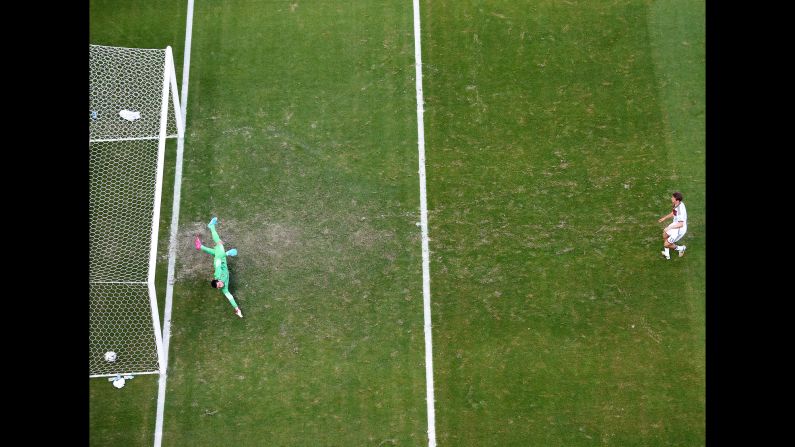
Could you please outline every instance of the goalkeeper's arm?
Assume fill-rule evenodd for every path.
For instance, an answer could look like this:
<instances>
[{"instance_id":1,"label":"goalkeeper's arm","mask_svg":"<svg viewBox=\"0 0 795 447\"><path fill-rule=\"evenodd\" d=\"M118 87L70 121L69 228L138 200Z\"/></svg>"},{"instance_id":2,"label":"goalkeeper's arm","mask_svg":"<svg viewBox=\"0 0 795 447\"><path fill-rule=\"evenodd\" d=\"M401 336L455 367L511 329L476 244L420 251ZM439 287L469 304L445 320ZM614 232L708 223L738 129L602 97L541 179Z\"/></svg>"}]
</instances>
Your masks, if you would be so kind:
<instances>
[{"instance_id":1,"label":"goalkeeper's arm","mask_svg":"<svg viewBox=\"0 0 795 447\"><path fill-rule=\"evenodd\" d=\"M223 294L224 294L230 303L233 307L233 308L237 308L238 306L234 299L233 295L224 287L224 289L222 289Z\"/></svg>"}]
</instances>

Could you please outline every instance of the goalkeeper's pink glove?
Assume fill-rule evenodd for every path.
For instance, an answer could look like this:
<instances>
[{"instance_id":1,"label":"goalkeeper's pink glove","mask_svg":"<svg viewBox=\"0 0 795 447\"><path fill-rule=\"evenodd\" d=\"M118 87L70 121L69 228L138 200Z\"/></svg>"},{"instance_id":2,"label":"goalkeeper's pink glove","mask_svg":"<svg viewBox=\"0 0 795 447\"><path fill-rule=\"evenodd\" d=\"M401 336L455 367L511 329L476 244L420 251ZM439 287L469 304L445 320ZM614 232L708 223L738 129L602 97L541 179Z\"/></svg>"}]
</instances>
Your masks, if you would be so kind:
<instances>
[{"instance_id":1,"label":"goalkeeper's pink glove","mask_svg":"<svg viewBox=\"0 0 795 447\"><path fill-rule=\"evenodd\" d=\"M196 236L194 241L194 245L197 250L200 250L201 248L201 242L199 237L197 236Z\"/></svg>"}]
</instances>

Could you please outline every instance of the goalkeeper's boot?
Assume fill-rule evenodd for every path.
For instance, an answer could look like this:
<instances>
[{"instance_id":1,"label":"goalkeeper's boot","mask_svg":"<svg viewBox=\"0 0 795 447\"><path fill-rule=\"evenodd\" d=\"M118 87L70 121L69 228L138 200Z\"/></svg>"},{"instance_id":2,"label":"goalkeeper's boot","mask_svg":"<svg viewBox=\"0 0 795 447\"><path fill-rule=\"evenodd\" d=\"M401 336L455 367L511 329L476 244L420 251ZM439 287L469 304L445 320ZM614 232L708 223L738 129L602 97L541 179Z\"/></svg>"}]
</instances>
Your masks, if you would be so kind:
<instances>
[{"instance_id":1,"label":"goalkeeper's boot","mask_svg":"<svg viewBox=\"0 0 795 447\"><path fill-rule=\"evenodd\" d=\"M238 253L236 249L235 248L228 250L226 253L227 256L236 256Z\"/></svg>"},{"instance_id":2,"label":"goalkeeper's boot","mask_svg":"<svg viewBox=\"0 0 795 447\"><path fill-rule=\"evenodd\" d=\"M202 245L199 236L195 236L194 243L196 250L200 250Z\"/></svg>"},{"instance_id":3,"label":"goalkeeper's boot","mask_svg":"<svg viewBox=\"0 0 795 447\"><path fill-rule=\"evenodd\" d=\"M212 226L217 224L217 217L213 217L209 223L208 222L208 227Z\"/></svg>"},{"instance_id":4,"label":"goalkeeper's boot","mask_svg":"<svg viewBox=\"0 0 795 447\"><path fill-rule=\"evenodd\" d=\"M239 307L235 309L235 313L238 317L243 318L242 312Z\"/></svg>"}]
</instances>

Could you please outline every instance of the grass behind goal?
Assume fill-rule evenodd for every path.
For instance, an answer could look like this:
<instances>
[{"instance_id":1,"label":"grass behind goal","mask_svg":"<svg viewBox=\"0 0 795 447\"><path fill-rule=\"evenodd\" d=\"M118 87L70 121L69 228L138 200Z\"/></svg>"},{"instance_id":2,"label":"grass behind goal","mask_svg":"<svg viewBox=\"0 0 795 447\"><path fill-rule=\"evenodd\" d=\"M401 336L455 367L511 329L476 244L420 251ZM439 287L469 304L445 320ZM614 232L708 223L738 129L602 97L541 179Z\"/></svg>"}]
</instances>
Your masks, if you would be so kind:
<instances>
[{"instance_id":1,"label":"grass behind goal","mask_svg":"<svg viewBox=\"0 0 795 447\"><path fill-rule=\"evenodd\" d=\"M425 114L434 334L437 439L440 446L704 445L704 276L703 5L681 1L562 2L558 1L422 1ZM417 161L411 1L265 1L197 2L194 23L177 266L163 445L427 446ZM173 47L180 89L186 2L94 2L90 3L92 41L109 45ZM90 445L152 445L157 389L156 377L139 376L119 391L105 380L90 380ZM239 320L219 291L210 289L211 258L191 248L194 232L211 245L206 223L213 214L219 217L218 233L240 255L230 259L231 288L246 318ZM682 189L690 216L687 256L665 262L658 256L661 225L672 189ZM167 154L160 244L159 297L164 296L174 157L171 145Z\"/></svg>"}]
</instances>

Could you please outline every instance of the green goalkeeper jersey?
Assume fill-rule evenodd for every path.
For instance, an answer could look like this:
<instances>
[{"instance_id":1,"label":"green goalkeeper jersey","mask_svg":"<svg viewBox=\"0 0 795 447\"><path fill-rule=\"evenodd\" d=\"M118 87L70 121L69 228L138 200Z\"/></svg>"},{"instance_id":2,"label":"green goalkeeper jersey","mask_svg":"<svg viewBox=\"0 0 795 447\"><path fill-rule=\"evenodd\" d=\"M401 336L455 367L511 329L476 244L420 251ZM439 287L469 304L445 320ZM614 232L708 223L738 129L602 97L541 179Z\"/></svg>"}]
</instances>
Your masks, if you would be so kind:
<instances>
[{"instance_id":1,"label":"green goalkeeper jersey","mask_svg":"<svg viewBox=\"0 0 795 447\"><path fill-rule=\"evenodd\" d=\"M214 279L222 281L224 285L221 290L232 306L236 309L238 308L237 304L229 290L229 272L227 264L227 253L217 232L215 226L215 217L208 226L211 231L213 240L216 244L213 250L203 245L198 245L202 252L213 255ZM233 249L228 252L233 255L237 251Z\"/></svg>"},{"instance_id":2,"label":"green goalkeeper jersey","mask_svg":"<svg viewBox=\"0 0 795 447\"><path fill-rule=\"evenodd\" d=\"M202 245L201 250L206 253L214 256L213 264L214 266L214 279L222 281L224 285L221 290L227 298L232 299L228 289L229 285L229 272L226 259L227 257L224 247L221 243L217 243L214 249L209 249L211 248Z\"/></svg>"},{"instance_id":3,"label":"green goalkeeper jersey","mask_svg":"<svg viewBox=\"0 0 795 447\"><path fill-rule=\"evenodd\" d=\"M223 282L224 284L223 288L221 289L225 295L230 292L228 291L229 283L229 272L227 264L226 255L223 245L217 244L214 250L214 265L215 269L214 274L214 278Z\"/></svg>"}]
</instances>

